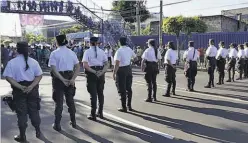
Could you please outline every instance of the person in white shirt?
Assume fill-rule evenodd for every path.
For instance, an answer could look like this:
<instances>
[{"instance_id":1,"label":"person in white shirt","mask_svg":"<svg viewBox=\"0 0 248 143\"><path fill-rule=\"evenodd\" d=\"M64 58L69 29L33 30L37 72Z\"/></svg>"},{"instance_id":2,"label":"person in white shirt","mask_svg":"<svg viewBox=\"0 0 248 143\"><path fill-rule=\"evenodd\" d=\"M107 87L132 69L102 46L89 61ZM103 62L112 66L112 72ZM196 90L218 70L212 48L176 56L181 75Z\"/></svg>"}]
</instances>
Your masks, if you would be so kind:
<instances>
[{"instance_id":1,"label":"person in white shirt","mask_svg":"<svg viewBox=\"0 0 248 143\"><path fill-rule=\"evenodd\" d=\"M228 56L229 54L228 63L228 70L227 68L228 72L228 80L225 82L229 82L233 81L234 83L235 69L237 54L237 50L235 49L235 45L237 44L231 43L230 46L230 50ZM232 72L232 79L231 76L231 70Z\"/></svg>"},{"instance_id":2,"label":"person in white shirt","mask_svg":"<svg viewBox=\"0 0 248 143\"><path fill-rule=\"evenodd\" d=\"M214 41L213 39L209 39L209 46L207 50L206 51L206 55L208 62L208 71L209 77L208 84L204 87L207 88L211 88L211 86L214 87L214 73L216 66L216 58L215 58L217 53L217 49L214 45Z\"/></svg>"},{"instance_id":3,"label":"person in white shirt","mask_svg":"<svg viewBox=\"0 0 248 143\"><path fill-rule=\"evenodd\" d=\"M175 47L173 42L171 41L169 42L168 43L168 49L164 57L165 69L165 81L167 82L167 86L166 93L162 96L169 97L170 97L170 93L171 87L172 85L172 94L175 95L176 81L176 68L177 54L175 50Z\"/></svg>"},{"instance_id":4,"label":"person in white shirt","mask_svg":"<svg viewBox=\"0 0 248 143\"><path fill-rule=\"evenodd\" d=\"M36 137L39 138L41 134L40 127L41 120L39 112L40 108L39 87L39 83L42 78L42 74L43 74L38 62L32 58L28 57L28 42L17 42L17 48L18 56L9 61L4 71L3 75L10 84L13 90L12 95L13 93L13 101L15 105L15 111L17 115L17 120L20 134L13 138L18 142L26 142L26 136L25 134L27 126L27 116L29 115L30 120L36 131Z\"/></svg>"},{"instance_id":5,"label":"person in white shirt","mask_svg":"<svg viewBox=\"0 0 248 143\"><path fill-rule=\"evenodd\" d=\"M217 63L217 70L219 73L219 79L217 83L217 85L219 85L224 84L225 70L226 59L227 57L228 52L226 48L225 49L225 45L224 41L220 41L219 45L219 49L218 49L216 57Z\"/></svg>"},{"instance_id":6,"label":"person in white shirt","mask_svg":"<svg viewBox=\"0 0 248 143\"><path fill-rule=\"evenodd\" d=\"M154 39L149 39L147 43L149 48L145 50L142 56L141 68L145 73L145 78L148 88L148 98L144 101L148 102L152 102L152 94L153 96L153 100L156 101L157 101L156 95L157 91L157 85L156 81L157 75L159 72L160 62L162 58L159 49L156 48L156 44ZM152 93L153 90L153 95Z\"/></svg>"},{"instance_id":7,"label":"person in white shirt","mask_svg":"<svg viewBox=\"0 0 248 143\"><path fill-rule=\"evenodd\" d=\"M199 53L198 52L194 47L194 43L193 41L189 41L188 47L189 46L188 50L185 51L183 57L183 58L185 62L185 75L187 78L187 91L194 91L195 78L197 74L197 61L199 57Z\"/></svg>"},{"instance_id":8,"label":"person in white shirt","mask_svg":"<svg viewBox=\"0 0 248 143\"><path fill-rule=\"evenodd\" d=\"M90 40L90 48L85 51L83 57L82 61L85 69L85 72L87 80L87 89L90 95L91 105L91 113L88 117L88 119L95 121L96 121L96 117L97 116L102 119L104 119L103 114L104 94L103 93L105 81L105 72L107 71L108 67L108 62L107 55L105 55L104 51L97 46L98 37L91 37ZM97 115L96 115L97 103L97 97L99 102L99 106Z\"/></svg>"},{"instance_id":9,"label":"person in white shirt","mask_svg":"<svg viewBox=\"0 0 248 143\"><path fill-rule=\"evenodd\" d=\"M127 108L128 106L129 111L133 111L131 104L132 100L132 77L133 79L131 65L131 59L136 57L136 55L133 50L129 47L127 45L127 38L123 37L121 37L119 41L120 45L120 47L116 52L114 58L115 65L114 68L113 74L113 78L116 82L117 89L121 99L122 108L119 108L118 111L123 112L127 112ZM126 96L128 99L127 106L126 103Z\"/></svg>"},{"instance_id":10,"label":"person in white shirt","mask_svg":"<svg viewBox=\"0 0 248 143\"><path fill-rule=\"evenodd\" d=\"M237 62L238 66L236 67L238 67L239 77L235 80L242 80L242 78L244 70L245 62L244 64L245 60L245 56L244 45L240 44L238 47L238 51L237 58L238 56Z\"/></svg>"},{"instance_id":11,"label":"person in white shirt","mask_svg":"<svg viewBox=\"0 0 248 143\"><path fill-rule=\"evenodd\" d=\"M107 45L105 49L105 53L108 59L109 65L110 70L112 67L112 55L113 51L111 47L109 46L111 45Z\"/></svg>"},{"instance_id":12,"label":"person in white shirt","mask_svg":"<svg viewBox=\"0 0 248 143\"><path fill-rule=\"evenodd\" d=\"M63 105L64 96L65 94L66 103L68 107L68 111L70 114L70 119L71 119L70 123L74 129L75 127L76 129L76 121L75 116L76 110L74 100L75 93L76 91L75 84L75 80L78 75L80 71L80 67L79 62L77 56L73 51L68 48L67 47L68 42L66 39L66 35L58 35L57 37L56 35L56 40L58 48L51 53L49 61L49 65L51 68L52 83L53 89L53 99L55 103L55 118L53 126L53 129L57 131L61 131L61 129L60 122L62 117Z\"/></svg>"},{"instance_id":13,"label":"person in white shirt","mask_svg":"<svg viewBox=\"0 0 248 143\"><path fill-rule=\"evenodd\" d=\"M245 50L244 48L245 54L245 60L244 73L244 78L248 78L248 42L244 43Z\"/></svg>"}]
</instances>

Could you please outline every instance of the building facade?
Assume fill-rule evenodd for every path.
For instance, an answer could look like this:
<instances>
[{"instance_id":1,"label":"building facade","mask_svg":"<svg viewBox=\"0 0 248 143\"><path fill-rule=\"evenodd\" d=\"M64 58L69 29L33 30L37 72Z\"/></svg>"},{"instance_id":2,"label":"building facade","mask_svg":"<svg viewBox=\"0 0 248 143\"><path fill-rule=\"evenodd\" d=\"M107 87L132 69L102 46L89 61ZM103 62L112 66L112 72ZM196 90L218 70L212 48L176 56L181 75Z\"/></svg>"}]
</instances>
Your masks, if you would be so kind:
<instances>
[{"instance_id":1,"label":"building facade","mask_svg":"<svg viewBox=\"0 0 248 143\"><path fill-rule=\"evenodd\" d=\"M208 28L207 32L240 32L247 31L247 24L244 22L242 22L230 17L222 15L216 15L214 16L206 16L200 17L206 24Z\"/></svg>"}]
</instances>

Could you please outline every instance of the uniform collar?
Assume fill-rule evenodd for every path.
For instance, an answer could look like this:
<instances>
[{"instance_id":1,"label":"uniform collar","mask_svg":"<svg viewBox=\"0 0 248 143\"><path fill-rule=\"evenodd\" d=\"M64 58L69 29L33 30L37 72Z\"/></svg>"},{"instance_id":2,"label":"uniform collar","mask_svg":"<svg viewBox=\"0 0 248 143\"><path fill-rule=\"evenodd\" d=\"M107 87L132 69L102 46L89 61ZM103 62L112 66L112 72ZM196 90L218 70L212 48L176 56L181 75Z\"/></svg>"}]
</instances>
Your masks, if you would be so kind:
<instances>
[{"instance_id":1,"label":"uniform collar","mask_svg":"<svg viewBox=\"0 0 248 143\"><path fill-rule=\"evenodd\" d=\"M65 46L60 46L57 48L67 48L67 46L63 45Z\"/></svg>"},{"instance_id":2,"label":"uniform collar","mask_svg":"<svg viewBox=\"0 0 248 143\"><path fill-rule=\"evenodd\" d=\"M194 49L194 47L190 47L187 49L191 50L189 49Z\"/></svg>"},{"instance_id":3,"label":"uniform collar","mask_svg":"<svg viewBox=\"0 0 248 143\"><path fill-rule=\"evenodd\" d=\"M128 46L124 45L126 46L120 46L120 48L126 48Z\"/></svg>"}]
</instances>

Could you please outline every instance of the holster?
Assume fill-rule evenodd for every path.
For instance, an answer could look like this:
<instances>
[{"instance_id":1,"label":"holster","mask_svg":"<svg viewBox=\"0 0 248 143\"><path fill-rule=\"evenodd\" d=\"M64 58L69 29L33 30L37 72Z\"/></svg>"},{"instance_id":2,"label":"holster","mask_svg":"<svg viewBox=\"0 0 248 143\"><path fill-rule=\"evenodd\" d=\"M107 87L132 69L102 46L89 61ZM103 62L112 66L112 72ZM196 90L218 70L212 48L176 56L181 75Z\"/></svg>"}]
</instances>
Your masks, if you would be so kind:
<instances>
[{"instance_id":1,"label":"holster","mask_svg":"<svg viewBox=\"0 0 248 143\"><path fill-rule=\"evenodd\" d=\"M5 104L9 106L9 107L13 112L17 110L16 109L15 103L12 97L10 96L5 96L2 100Z\"/></svg>"}]
</instances>

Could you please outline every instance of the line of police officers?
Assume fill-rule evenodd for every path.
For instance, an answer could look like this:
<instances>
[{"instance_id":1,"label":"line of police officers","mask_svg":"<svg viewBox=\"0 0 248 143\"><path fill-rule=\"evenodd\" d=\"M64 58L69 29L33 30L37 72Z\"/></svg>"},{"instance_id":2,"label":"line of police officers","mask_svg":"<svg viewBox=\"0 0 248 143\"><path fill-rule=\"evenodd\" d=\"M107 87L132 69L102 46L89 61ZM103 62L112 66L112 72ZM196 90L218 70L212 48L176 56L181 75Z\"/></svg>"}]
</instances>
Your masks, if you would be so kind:
<instances>
[{"instance_id":1,"label":"line of police officers","mask_svg":"<svg viewBox=\"0 0 248 143\"><path fill-rule=\"evenodd\" d=\"M25 42L19 42L17 45L18 56L10 61L7 65L3 75L11 85L13 92L12 92L16 110L20 134L14 137L17 142L22 142L26 141L26 137L25 133L27 125L27 115L29 115L32 124L36 130L36 136L38 139L41 135L40 126L41 119L39 113L40 108L39 87L39 83L42 77L42 71L37 61L28 56L28 44ZM52 97L55 103L54 120L53 129L57 131L61 131L60 123L62 116L64 95L71 119L70 123L73 128L77 128L75 115L76 111L74 100L76 89L75 84L75 80L80 71L80 66L76 54L67 47L68 42L65 35L58 35L56 38L58 48L50 54L49 65L51 68L52 83L53 91ZM90 95L91 105L91 112L87 119L95 121L99 118L104 119L103 113L104 95L103 93L105 81L105 73L108 67L108 59L104 51L97 46L98 37L90 37L90 48L85 51L82 60L87 80L87 89ZM127 38L121 37L119 41L120 47L116 52L114 58L114 63L113 78L115 81L117 89L121 99L121 108L117 109L121 112L133 111L132 106L132 69L130 65L132 58L135 58L136 56L132 49L127 46ZM157 90L156 77L160 69L159 62L162 59L160 51L156 47L156 43L154 39L150 39L147 43L149 47L142 55L142 69L145 73L145 78L148 88L148 98L144 101L152 103L152 95L155 102L157 100L156 93ZM220 42L218 51L214 44L214 40L210 39L206 55L209 62L208 70L209 78L208 88L214 85L213 81L214 77L214 72L217 58L217 65L220 76L218 84L223 84L224 76L224 65L227 52L224 48L224 42ZM168 42L168 49L164 57L165 71L165 80L167 83L167 89L163 96L170 97L171 85L172 87L172 94L175 95L176 79L176 66L177 56L173 42ZM185 74L188 80L188 91L194 91L195 77L197 73L197 59L199 54L194 48L194 41L189 41L189 49L185 52L183 57L185 61ZM244 51L244 46L240 45L238 54L232 47L229 53L228 65L229 65L228 71L235 66L234 61L238 56L239 71L245 70L245 77L247 77L248 53L248 43L244 43L246 48ZM99 104L98 111L96 114L97 106L97 97ZM242 78L242 72L240 72L240 79Z\"/></svg>"}]
</instances>

